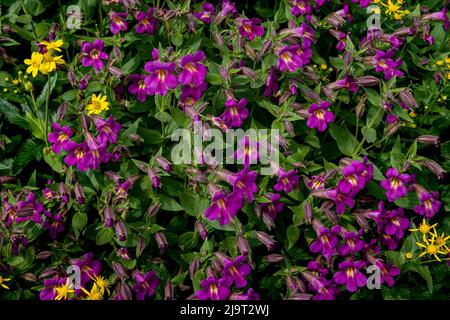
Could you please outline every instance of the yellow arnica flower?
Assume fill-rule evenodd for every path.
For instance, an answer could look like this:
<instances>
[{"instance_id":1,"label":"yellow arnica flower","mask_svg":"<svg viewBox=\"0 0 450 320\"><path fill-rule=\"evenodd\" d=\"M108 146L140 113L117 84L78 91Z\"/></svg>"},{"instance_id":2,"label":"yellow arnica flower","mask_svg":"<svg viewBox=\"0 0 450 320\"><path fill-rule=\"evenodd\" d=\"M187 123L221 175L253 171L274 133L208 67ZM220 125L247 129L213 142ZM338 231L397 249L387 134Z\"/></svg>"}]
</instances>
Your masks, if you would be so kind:
<instances>
[{"instance_id":1,"label":"yellow arnica flower","mask_svg":"<svg viewBox=\"0 0 450 320\"><path fill-rule=\"evenodd\" d=\"M110 295L110 293L109 289L110 283L104 277L96 275L93 276L95 277L91 277L91 275L88 276L95 282L95 284L103 295L104 295L105 291Z\"/></svg>"},{"instance_id":2,"label":"yellow arnica flower","mask_svg":"<svg viewBox=\"0 0 450 320\"><path fill-rule=\"evenodd\" d=\"M445 247L445 242L439 244L436 242L436 238L433 236L432 238L428 239L424 238L424 243L416 242L417 245L425 249L420 255L419 253L419 257L421 257L427 254L434 257L437 261L441 262L441 260L439 256L438 257L439 254L446 255L447 253L443 247L444 245Z\"/></svg>"},{"instance_id":3,"label":"yellow arnica flower","mask_svg":"<svg viewBox=\"0 0 450 320\"><path fill-rule=\"evenodd\" d=\"M41 41L40 44L45 46L49 51L54 50L59 52L63 51L60 48L63 44L64 43L63 40L59 39L58 40L49 42L47 41Z\"/></svg>"},{"instance_id":4,"label":"yellow arnica flower","mask_svg":"<svg viewBox=\"0 0 450 320\"><path fill-rule=\"evenodd\" d=\"M55 287L55 290L57 295L55 296L55 300L67 300L68 296L70 293L74 293L75 290L72 287L72 283L69 283L71 279L67 278L66 283Z\"/></svg>"},{"instance_id":5,"label":"yellow arnica flower","mask_svg":"<svg viewBox=\"0 0 450 320\"><path fill-rule=\"evenodd\" d=\"M43 59L43 55L37 52L33 52L31 58L32 59L25 59L24 62L26 65L30 65L29 66L26 71L27 73L31 73L33 77L37 77L36 76L41 66Z\"/></svg>"},{"instance_id":6,"label":"yellow arnica flower","mask_svg":"<svg viewBox=\"0 0 450 320\"><path fill-rule=\"evenodd\" d=\"M429 225L426 220L425 217L422 222L417 229L410 229L408 230L412 232L416 232L418 231L423 234L423 240L425 243L426 236L428 233L432 234L433 230L435 231L434 229L437 225L437 223L432 225Z\"/></svg>"},{"instance_id":7,"label":"yellow arnica flower","mask_svg":"<svg viewBox=\"0 0 450 320\"><path fill-rule=\"evenodd\" d=\"M103 294L104 294L98 286L94 283L92 288L91 291L86 290L85 288L81 287L81 289L86 295L85 301L86 300L103 300Z\"/></svg>"},{"instance_id":8,"label":"yellow arnica flower","mask_svg":"<svg viewBox=\"0 0 450 320\"><path fill-rule=\"evenodd\" d=\"M9 287L4 284L6 282L12 280L9 278L3 278L1 275L0 277L0 287L4 288L5 289L9 289Z\"/></svg>"},{"instance_id":9,"label":"yellow arnica flower","mask_svg":"<svg viewBox=\"0 0 450 320\"><path fill-rule=\"evenodd\" d=\"M101 112L105 110L109 110L109 104L106 100L107 98L101 94L100 93L97 97L95 94L92 94L90 103L87 105L86 109L88 113L88 115L95 114L100 114Z\"/></svg>"},{"instance_id":10,"label":"yellow arnica flower","mask_svg":"<svg viewBox=\"0 0 450 320\"><path fill-rule=\"evenodd\" d=\"M39 69L40 72L44 74L50 73L56 69L56 65L63 64L66 62L62 59L63 55L54 57L49 53L47 53L43 55L43 61Z\"/></svg>"}]
</instances>

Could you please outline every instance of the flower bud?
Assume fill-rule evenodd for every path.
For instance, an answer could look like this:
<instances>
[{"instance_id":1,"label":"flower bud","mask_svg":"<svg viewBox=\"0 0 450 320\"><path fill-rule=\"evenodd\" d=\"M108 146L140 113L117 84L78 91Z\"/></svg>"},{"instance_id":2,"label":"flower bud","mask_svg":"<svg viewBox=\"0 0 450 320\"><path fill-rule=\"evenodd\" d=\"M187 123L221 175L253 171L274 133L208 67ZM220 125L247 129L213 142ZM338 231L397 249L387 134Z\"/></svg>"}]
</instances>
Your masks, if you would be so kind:
<instances>
[{"instance_id":1,"label":"flower bud","mask_svg":"<svg viewBox=\"0 0 450 320\"><path fill-rule=\"evenodd\" d=\"M271 254L264 257L264 261L270 263L278 263L283 261L284 260L284 256L280 254Z\"/></svg>"},{"instance_id":2,"label":"flower bud","mask_svg":"<svg viewBox=\"0 0 450 320\"><path fill-rule=\"evenodd\" d=\"M196 256L191 262L189 266L189 271L191 279L193 279L195 275L199 268L200 264L200 262L198 258Z\"/></svg>"},{"instance_id":3,"label":"flower bud","mask_svg":"<svg viewBox=\"0 0 450 320\"><path fill-rule=\"evenodd\" d=\"M123 221L122 220L118 220L115 225L115 229L116 235L120 242L121 241L126 241L127 235L127 233L125 225Z\"/></svg>"},{"instance_id":4,"label":"flower bud","mask_svg":"<svg viewBox=\"0 0 450 320\"><path fill-rule=\"evenodd\" d=\"M160 253L165 253L167 252L168 244L166 238L162 232L158 232L154 234L155 240L160 250Z\"/></svg>"},{"instance_id":5,"label":"flower bud","mask_svg":"<svg viewBox=\"0 0 450 320\"><path fill-rule=\"evenodd\" d=\"M256 230L255 235L257 239L258 240L267 247L268 250L271 251L275 249L276 245L276 241L272 239L274 238L273 237L266 233L261 231L257 231Z\"/></svg>"},{"instance_id":6,"label":"flower bud","mask_svg":"<svg viewBox=\"0 0 450 320\"><path fill-rule=\"evenodd\" d=\"M418 137L417 140L419 143L433 145L438 145L439 143L439 136L429 135L422 135Z\"/></svg>"},{"instance_id":7,"label":"flower bud","mask_svg":"<svg viewBox=\"0 0 450 320\"><path fill-rule=\"evenodd\" d=\"M85 197L84 193L83 188L79 183L76 183L74 188L74 192L77 203L81 205L82 203L83 205L85 201Z\"/></svg>"},{"instance_id":8,"label":"flower bud","mask_svg":"<svg viewBox=\"0 0 450 320\"><path fill-rule=\"evenodd\" d=\"M250 245L247 239L241 234L239 234L238 237L238 247L242 255L248 255L251 251Z\"/></svg>"}]
</instances>

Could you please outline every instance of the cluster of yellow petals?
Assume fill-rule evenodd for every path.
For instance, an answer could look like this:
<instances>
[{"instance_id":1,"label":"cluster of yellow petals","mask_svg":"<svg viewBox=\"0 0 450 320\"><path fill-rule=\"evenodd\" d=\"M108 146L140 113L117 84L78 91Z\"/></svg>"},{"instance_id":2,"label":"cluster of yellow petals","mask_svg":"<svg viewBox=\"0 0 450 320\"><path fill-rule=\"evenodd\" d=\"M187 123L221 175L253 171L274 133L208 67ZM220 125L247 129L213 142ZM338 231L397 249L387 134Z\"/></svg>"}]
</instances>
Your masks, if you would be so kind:
<instances>
[{"instance_id":1,"label":"cluster of yellow petals","mask_svg":"<svg viewBox=\"0 0 450 320\"><path fill-rule=\"evenodd\" d=\"M63 45L63 41L60 39L52 42L46 41L41 41L39 44L46 47L46 53L42 54L38 52L33 52L30 59L25 59L24 62L28 66L26 72L31 73L33 77L36 77L39 72L43 74L47 74L55 70L56 70L57 65L65 64L65 62L62 55L54 55L55 52L60 52L62 51L60 47Z\"/></svg>"},{"instance_id":2,"label":"cluster of yellow petals","mask_svg":"<svg viewBox=\"0 0 450 320\"><path fill-rule=\"evenodd\" d=\"M418 257L423 257L421 256L428 255L434 257L437 261L442 262L440 255L447 256L450 252L447 242L450 238L450 236L443 233L439 236L436 229L437 224L430 225L424 218L422 222L417 229L410 229L410 231L415 232L420 232L422 235L422 242L415 242L419 246L425 250L421 253L420 253Z\"/></svg>"},{"instance_id":3,"label":"cluster of yellow petals","mask_svg":"<svg viewBox=\"0 0 450 320\"><path fill-rule=\"evenodd\" d=\"M403 19L406 16L410 14L410 10L403 10L402 5L404 4L405 0L389 0L386 2L381 1L383 0L374 0L373 3L378 4L385 8L385 13L390 16L394 17L394 19L399 20Z\"/></svg>"}]
</instances>

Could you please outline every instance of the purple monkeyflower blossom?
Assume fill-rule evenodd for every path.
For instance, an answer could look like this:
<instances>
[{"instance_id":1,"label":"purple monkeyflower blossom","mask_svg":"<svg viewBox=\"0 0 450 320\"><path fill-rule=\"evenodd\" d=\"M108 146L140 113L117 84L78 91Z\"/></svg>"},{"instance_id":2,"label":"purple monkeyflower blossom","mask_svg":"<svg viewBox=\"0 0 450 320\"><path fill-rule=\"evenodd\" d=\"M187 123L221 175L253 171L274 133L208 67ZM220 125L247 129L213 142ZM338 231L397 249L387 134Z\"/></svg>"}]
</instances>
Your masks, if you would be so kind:
<instances>
[{"instance_id":1,"label":"purple monkeyflower blossom","mask_svg":"<svg viewBox=\"0 0 450 320\"><path fill-rule=\"evenodd\" d=\"M309 3L311 1L307 0L291 0L291 2L293 5L292 9L291 7L291 12L294 16L305 15L311 15L312 9Z\"/></svg>"},{"instance_id":2,"label":"purple monkeyflower blossom","mask_svg":"<svg viewBox=\"0 0 450 320\"><path fill-rule=\"evenodd\" d=\"M344 240L344 244L338 248L338 251L340 255L345 256L349 255L349 254L353 256L357 253L362 251L364 247L365 242L361 239L362 233L362 229L360 229L357 233L348 231L344 233L343 240Z\"/></svg>"},{"instance_id":3,"label":"purple monkeyflower blossom","mask_svg":"<svg viewBox=\"0 0 450 320\"><path fill-rule=\"evenodd\" d=\"M221 117L228 127L241 127L243 123L247 118L249 113L246 107L248 100L244 98L238 101L231 99L227 100L225 104L226 109L220 117Z\"/></svg>"},{"instance_id":4,"label":"purple monkeyflower blossom","mask_svg":"<svg viewBox=\"0 0 450 320\"><path fill-rule=\"evenodd\" d=\"M257 18L253 18L251 19L242 19L240 20L239 31L240 35L245 38L247 37L250 41L254 40L255 36L260 37L262 37L264 33L264 28L261 24L261 20Z\"/></svg>"},{"instance_id":5,"label":"purple monkeyflower blossom","mask_svg":"<svg viewBox=\"0 0 450 320\"><path fill-rule=\"evenodd\" d=\"M394 61L392 58L394 54L394 50L389 50L385 52L378 49L375 58L374 56L375 71L380 72L384 72L384 76L386 80L390 80L393 76L404 77L404 72L397 70L403 63L402 59L399 58Z\"/></svg>"},{"instance_id":6,"label":"purple monkeyflower blossom","mask_svg":"<svg viewBox=\"0 0 450 320\"><path fill-rule=\"evenodd\" d=\"M444 23L444 29L447 31L449 27L450 23L447 14L447 10L445 4L443 8L441 11L432 13L426 14L422 16L422 19L426 21L440 21Z\"/></svg>"},{"instance_id":7,"label":"purple monkeyflower blossom","mask_svg":"<svg viewBox=\"0 0 450 320\"><path fill-rule=\"evenodd\" d=\"M325 258L329 258L335 253L335 249L338 243L337 235L341 232L341 228L338 224L329 229L320 224L317 220L313 220L313 225L317 235L317 239L311 243L310 247L310 251L316 253L321 252Z\"/></svg>"},{"instance_id":8,"label":"purple monkeyflower blossom","mask_svg":"<svg viewBox=\"0 0 450 320\"><path fill-rule=\"evenodd\" d=\"M96 71L101 71L104 65L102 60L109 60L109 55L103 52L104 44L103 40L97 39L91 44L85 40L82 45L82 55L83 53L82 62L83 66L88 67L93 66Z\"/></svg>"},{"instance_id":9,"label":"purple monkeyflower blossom","mask_svg":"<svg viewBox=\"0 0 450 320\"><path fill-rule=\"evenodd\" d=\"M67 151L69 154L65 157L64 161L68 166L72 166L77 165L78 171L87 171L90 167L92 156L86 142L83 142L79 144L74 143L70 143L67 147Z\"/></svg>"},{"instance_id":10,"label":"purple monkeyflower blossom","mask_svg":"<svg viewBox=\"0 0 450 320\"><path fill-rule=\"evenodd\" d=\"M441 206L441 202L438 200L439 196L439 192L431 192L431 193L424 191L423 191L419 193L420 205L418 205L414 207L414 211L420 215L423 216L428 219L432 218L439 210Z\"/></svg>"},{"instance_id":11,"label":"purple monkeyflower blossom","mask_svg":"<svg viewBox=\"0 0 450 320\"><path fill-rule=\"evenodd\" d=\"M323 176L317 176L315 175L311 177L307 184L310 189L313 190L322 190L325 188L325 184L326 180Z\"/></svg>"},{"instance_id":12,"label":"purple monkeyflower blossom","mask_svg":"<svg viewBox=\"0 0 450 320\"><path fill-rule=\"evenodd\" d=\"M152 95L152 92L150 88L145 84L145 80L146 76L142 74L133 74L129 76L131 83L128 87L128 91L132 94L137 96L137 98L140 102L144 102L148 96Z\"/></svg>"},{"instance_id":13,"label":"purple monkeyflower blossom","mask_svg":"<svg viewBox=\"0 0 450 320\"><path fill-rule=\"evenodd\" d=\"M270 193L265 196L271 201L269 202L265 202L260 204L260 211L268 215L273 219L271 220L275 220L278 214L278 213L282 211L284 206L284 203L278 200L281 198L280 194L272 193Z\"/></svg>"},{"instance_id":14,"label":"purple monkeyflower blossom","mask_svg":"<svg viewBox=\"0 0 450 320\"><path fill-rule=\"evenodd\" d=\"M221 280L224 285L228 287L234 282L236 288L244 288L247 284L247 280L244 278L251 273L251 268L247 261L247 257L243 255L237 257L233 260L227 259L224 262L224 267L222 271L223 276Z\"/></svg>"},{"instance_id":15,"label":"purple monkeyflower blossom","mask_svg":"<svg viewBox=\"0 0 450 320\"><path fill-rule=\"evenodd\" d=\"M281 49L278 54L279 58L278 59L277 66L280 71L284 71L287 70L292 73L296 71L300 68L309 63L312 56L312 50L309 48L305 48L303 49L297 44L289 46L286 46Z\"/></svg>"},{"instance_id":16,"label":"purple monkeyflower blossom","mask_svg":"<svg viewBox=\"0 0 450 320\"><path fill-rule=\"evenodd\" d=\"M228 298L230 294L230 289L222 283L222 281L213 276L212 276L200 282L202 289L195 292L196 297L201 300L224 300Z\"/></svg>"},{"instance_id":17,"label":"purple monkeyflower blossom","mask_svg":"<svg viewBox=\"0 0 450 320\"><path fill-rule=\"evenodd\" d=\"M386 175L387 179L382 180L380 184L382 188L386 190L386 196L390 202L392 202L400 198L404 197L407 193L407 188L406 186L410 180L410 175L405 173L400 175L397 169L391 167L387 171Z\"/></svg>"},{"instance_id":18,"label":"purple monkeyflower blossom","mask_svg":"<svg viewBox=\"0 0 450 320\"><path fill-rule=\"evenodd\" d=\"M18 223L32 219L31 220L36 223L42 223L42 214L44 210L43 204L37 201L35 197L34 193L30 192L27 196L25 200L20 200L17 204L17 209L14 222ZM12 218L13 217L10 213L9 218L10 223L13 221Z\"/></svg>"},{"instance_id":19,"label":"purple monkeyflower blossom","mask_svg":"<svg viewBox=\"0 0 450 320\"><path fill-rule=\"evenodd\" d=\"M147 12L143 12L141 11L137 12L136 18L139 22L137 26L136 27L136 32L140 34L146 33L150 34L154 34L156 31L158 23L158 21L154 16L153 18L154 8L149 8Z\"/></svg>"},{"instance_id":20,"label":"purple monkeyflower blossom","mask_svg":"<svg viewBox=\"0 0 450 320\"><path fill-rule=\"evenodd\" d=\"M297 170L293 170L285 171L283 169L279 168L276 174L278 178L277 182L274 186L274 189L279 192L283 191L287 193L291 192L298 184L299 180L299 176L298 175Z\"/></svg>"},{"instance_id":21,"label":"purple monkeyflower blossom","mask_svg":"<svg viewBox=\"0 0 450 320\"><path fill-rule=\"evenodd\" d=\"M244 169L229 177L229 181L233 186L233 192L237 193L239 196L243 196L248 202L253 202L255 193L259 191L256 183L257 175L257 171L249 171L248 168L244 168Z\"/></svg>"},{"instance_id":22,"label":"purple monkeyflower blossom","mask_svg":"<svg viewBox=\"0 0 450 320\"><path fill-rule=\"evenodd\" d=\"M345 75L344 78L333 83L334 84L330 86L332 89L336 88L343 89L348 89L349 91L354 93L358 91L358 86L357 82L354 77L350 75Z\"/></svg>"},{"instance_id":23,"label":"purple monkeyflower blossom","mask_svg":"<svg viewBox=\"0 0 450 320\"><path fill-rule=\"evenodd\" d=\"M109 142L109 144L116 144L121 127L120 123L114 120L115 119L111 116L106 120L99 117L95 117L95 124L98 134L97 139L98 143L102 146L107 146Z\"/></svg>"},{"instance_id":24,"label":"purple monkeyflower blossom","mask_svg":"<svg viewBox=\"0 0 450 320\"><path fill-rule=\"evenodd\" d=\"M199 63L205 59L204 51L199 50L192 55L185 55L182 59L180 63L183 68L179 75L178 80L181 84L186 85L190 85L197 86L201 85L204 81L207 73L207 68L203 64Z\"/></svg>"},{"instance_id":25,"label":"purple monkeyflower blossom","mask_svg":"<svg viewBox=\"0 0 450 320\"><path fill-rule=\"evenodd\" d=\"M373 265L377 266L380 270L380 285L384 283L386 283L389 287L393 287L393 286L395 282L393 277L400 275L400 269L393 265L385 262L382 259L376 258L370 255L368 255L368 261Z\"/></svg>"},{"instance_id":26,"label":"purple monkeyflower blossom","mask_svg":"<svg viewBox=\"0 0 450 320\"><path fill-rule=\"evenodd\" d=\"M328 269L324 267L316 261L314 260L312 260L308 262L307 266L308 270L312 272L314 275L324 277L329 273L329 271Z\"/></svg>"},{"instance_id":27,"label":"purple monkeyflower blossom","mask_svg":"<svg viewBox=\"0 0 450 320\"><path fill-rule=\"evenodd\" d=\"M333 279L336 284L346 285L347 290L350 292L356 292L358 287L366 286L367 282L367 277L359 270L365 266L365 262L361 260L357 261L354 261L350 259L339 264L339 271L334 274Z\"/></svg>"},{"instance_id":28,"label":"purple monkeyflower blossom","mask_svg":"<svg viewBox=\"0 0 450 320\"><path fill-rule=\"evenodd\" d=\"M347 193L351 196L354 196L365 187L366 183L366 177L362 175L365 172L366 168L365 164L355 160L349 164L342 169L342 173L344 178L341 182L340 186L343 193Z\"/></svg>"},{"instance_id":29,"label":"purple monkeyflower blossom","mask_svg":"<svg viewBox=\"0 0 450 320\"><path fill-rule=\"evenodd\" d=\"M251 164L255 164L259 158L259 149L258 151L259 146L258 142L253 139L249 136L245 136L239 140L237 144L237 149L234 156L238 161L239 164L244 164L247 168Z\"/></svg>"},{"instance_id":30,"label":"purple monkeyflower blossom","mask_svg":"<svg viewBox=\"0 0 450 320\"><path fill-rule=\"evenodd\" d=\"M328 110L331 104L325 100L319 103L319 105L316 103L311 104L308 109L308 113L311 114L307 120L307 126L310 128L317 128L318 131L321 132L325 131L329 123L334 122L334 114Z\"/></svg>"},{"instance_id":31,"label":"purple monkeyflower blossom","mask_svg":"<svg viewBox=\"0 0 450 320\"><path fill-rule=\"evenodd\" d=\"M155 290L159 283L159 278L153 270L149 270L144 276L141 272L137 271L133 272L133 279L135 283L132 287L133 291L135 291L137 300L145 300L146 297L151 297L155 294Z\"/></svg>"},{"instance_id":32,"label":"purple monkeyflower blossom","mask_svg":"<svg viewBox=\"0 0 450 320\"><path fill-rule=\"evenodd\" d=\"M214 23L218 25L228 16L234 16L237 12L237 10L234 4L229 0L222 0L222 6L221 10L217 15L214 20Z\"/></svg>"},{"instance_id":33,"label":"purple monkeyflower blossom","mask_svg":"<svg viewBox=\"0 0 450 320\"><path fill-rule=\"evenodd\" d=\"M210 24L211 22L211 18L215 13L215 8L211 3L207 2L205 2L202 6L202 10L199 12L195 12L194 15L196 18L200 20L206 24Z\"/></svg>"},{"instance_id":34,"label":"purple monkeyflower blossom","mask_svg":"<svg viewBox=\"0 0 450 320\"><path fill-rule=\"evenodd\" d=\"M45 216L45 220L42 225L49 233L52 239L56 239L57 234L64 232L65 228L64 223L64 216L61 212L55 215L48 211L43 212Z\"/></svg>"},{"instance_id":35,"label":"purple monkeyflower blossom","mask_svg":"<svg viewBox=\"0 0 450 320\"><path fill-rule=\"evenodd\" d=\"M204 91L208 88L206 82L203 82L199 84L201 85L195 86L187 85L183 85L181 89L180 103L184 108L193 107L196 102L199 101L202 96Z\"/></svg>"},{"instance_id":36,"label":"purple monkeyflower blossom","mask_svg":"<svg viewBox=\"0 0 450 320\"><path fill-rule=\"evenodd\" d=\"M149 73L145 79L145 84L150 90L151 95L157 94L162 96L166 95L168 89L175 89L178 85L178 81L177 77L173 74L175 67L174 63L167 62L153 61L148 61L144 67L145 71Z\"/></svg>"},{"instance_id":37,"label":"purple monkeyflower blossom","mask_svg":"<svg viewBox=\"0 0 450 320\"><path fill-rule=\"evenodd\" d=\"M49 133L48 137L48 141L53 144L52 145L52 151L55 153L59 153L61 150L61 148L67 151L65 148L66 148L67 144L70 140L71 135L71 131L69 127L65 126L61 127L60 124L55 122L52 125L53 132Z\"/></svg>"},{"instance_id":38,"label":"purple monkeyflower blossom","mask_svg":"<svg viewBox=\"0 0 450 320\"><path fill-rule=\"evenodd\" d=\"M128 25L126 21L126 17L128 16L128 12L111 12L110 15L110 30L114 35L119 33L121 31L127 32Z\"/></svg>"},{"instance_id":39,"label":"purple monkeyflower blossom","mask_svg":"<svg viewBox=\"0 0 450 320\"><path fill-rule=\"evenodd\" d=\"M242 207L242 198L235 194L236 193L225 194L219 191L214 194L211 205L206 209L205 214L206 218L210 220L218 220L219 224L222 225L228 224L230 221L237 213Z\"/></svg>"},{"instance_id":40,"label":"purple monkeyflower blossom","mask_svg":"<svg viewBox=\"0 0 450 320\"><path fill-rule=\"evenodd\" d=\"M80 281L84 284L90 281L90 278L92 278L100 274L101 269L101 265L99 261L93 259L93 252L88 252L90 253L86 253L82 258L71 259L70 263L79 267L81 272L81 276Z\"/></svg>"},{"instance_id":41,"label":"purple monkeyflower blossom","mask_svg":"<svg viewBox=\"0 0 450 320\"><path fill-rule=\"evenodd\" d=\"M279 88L279 86L277 82L277 78L274 66L271 66L266 83L266 87L264 93L265 96L269 96L273 94L276 94Z\"/></svg>"}]
</instances>

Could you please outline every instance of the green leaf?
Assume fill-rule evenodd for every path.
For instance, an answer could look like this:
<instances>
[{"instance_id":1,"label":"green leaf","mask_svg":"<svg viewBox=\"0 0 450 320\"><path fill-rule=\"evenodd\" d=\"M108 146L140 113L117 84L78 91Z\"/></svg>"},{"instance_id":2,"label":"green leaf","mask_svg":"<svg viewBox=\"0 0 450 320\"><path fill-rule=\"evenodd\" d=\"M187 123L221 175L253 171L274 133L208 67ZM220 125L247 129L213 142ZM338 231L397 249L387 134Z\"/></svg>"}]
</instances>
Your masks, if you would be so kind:
<instances>
[{"instance_id":1,"label":"green leaf","mask_svg":"<svg viewBox=\"0 0 450 320\"><path fill-rule=\"evenodd\" d=\"M45 9L41 2L38 0L26 0L23 2L23 6L26 13L31 15L36 16L40 14L45 11Z\"/></svg>"},{"instance_id":2,"label":"green leaf","mask_svg":"<svg viewBox=\"0 0 450 320\"><path fill-rule=\"evenodd\" d=\"M415 266L410 269L410 270L415 272L422 276L422 277L427 283L428 288L430 293L433 293L433 280L428 266L420 265L415 265Z\"/></svg>"},{"instance_id":3,"label":"green leaf","mask_svg":"<svg viewBox=\"0 0 450 320\"><path fill-rule=\"evenodd\" d=\"M40 119L34 117L31 113L27 112L26 111L25 118L28 123L28 126L32 132L33 136L41 140L46 141L46 139L44 131Z\"/></svg>"},{"instance_id":4,"label":"green leaf","mask_svg":"<svg viewBox=\"0 0 450 320\"><path fill-rule=\"evenodd\" d=\"M183 283L188 273L188 271L185 272L180 274L174 277L171 281L174 286L177 286Z\"/></svg>"},{"instance_id":5,"label":"green leaf","mask_svg":"<svg viewBox=\"0 0 450 320\"><path fill-rule=\"evenodd\" d=\"M109 243L113 240L114 236L114 230L113 232L112 228L101 228L98 232L96 238L96 244L99 245L103 245Z\"/></svg>"},{"instance_id":6,"label":"green leaf","mask_svg":"<svg viewBox=\"0 0 450 320\"><path fill-rule=\"evenodd\" d=\"M79 236L79 232L82 231L87 224L88 220L87 214L84 212L79 212L75 213L72 219L72 226L77 237Z\"/></svg>"},{"instance_id":7,"label":"green leaf","mask_svg":"<svg viewBox=\"0 0 450 320\"><path fill-rule=\"evenodd\" d=\"M161 205L161 209L168 211L182 211L183 209L183 207L175 200L163 194L162 193L159 197Z\"/></svg>"},{"instance_id":8,"label":"green leaf","mask_svg":"<svg viewBox=\"0 0 450 320\"><path fill-rule=\"evenodd\" d=\"M357 145L357 141L355 137L351 134L346 125L339 126L335 125L334 125L330 127L330 133L335 140L336 140L339 150L344 154L348 156L352 156L355 149Z\"/></svg>"},{"instance_id":9,"label":"green leaf","mask_svg":"<svg viewBox=\"0 0 450 320\"><path fill-rule=\"evenodd\" d=\"M375 142L377 138L376 131L375 129L364 126L361 130L362 133L367 142L371 143Z\"/></svg>"},{"instance_id":10,"label":"green leaf","mask_svg":"<svg viewBox=\"0 0 450 320\"><path fill-rule=\"evenodd\" d=\"M24 129L28 129L30 127L29 126L26 120L21 116L18 108L6 100L1 98L0 99L0 113L4 114L7 121Z\"/></svg>"},{"instance_id":11,"label":"green leaf","mask_svg":"<svg viewBox=\"0 0 450 320\"><path fill-rule=\"evenodd\" d=\"M20 172L24 168L33 160L39 160L42 156L42 144L37 142L37 141L32 139L28 139L25 143L21 145L15 156L13 166L13 171L16 173Z\"/></svg>"},{"instance_id":12,"label":"green leaf","mask_svg":"<svg viewBox=\"0 0 450 320\"><path fill-rule=\"evenodd\" d=\"M196 244L198 240L198 237L196 233L192 232L185 232L179 236L178 243L180 247L183 251L187 251L193 248Z\"/></svg>"},{"instance_id":13,"label":"green leaf","mask_svg":"<svg viewBox=\"0 0 450 320\"><path fill-rule=\"evenodd\" d=\"M180 202L181 206L182 206L186 213L195 217L198 217L202 215L208 207L209 205L209 200L205 198L202 198L196 194L189 192L184 192L179 194Z\"/></svg>"},{"instance_id":14,"label":"green leaf","mask_svg":"<svg viewBox=\"0 0 450 320\"><path fill-rule=\"evenodd\" d=\"M61 160L58 156L54 154L50 147L46 147L43 151L43 155L44 159L49 166L56 172L62 174L64 173L65 167L61 162Z\"/></svg>"},{"instance_id":15,"label":"green leaf","mask_svg":"<svg viewBox=\"0 0 450 320\"><path fill-rule=\"evenodd\" d=\"M288 249L292 248L294 244L298 241L300 234L300 230L297 226L293 225L290 225L287 229L287 233L288 245Z\"/></svg>"},{"instance_id":16,"label":"green leaf","mask_svg":"<svg viewBox=\"0 0 450 320\"><path fill-rule=\"evenodd\" d=\"M401 198L396 200L394 203L399 207L406 209L413 209L415 206L420 205L420 201L418 197L416 192L409 192L407 195Z\"/></svg>"}]
</instances>

